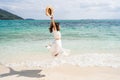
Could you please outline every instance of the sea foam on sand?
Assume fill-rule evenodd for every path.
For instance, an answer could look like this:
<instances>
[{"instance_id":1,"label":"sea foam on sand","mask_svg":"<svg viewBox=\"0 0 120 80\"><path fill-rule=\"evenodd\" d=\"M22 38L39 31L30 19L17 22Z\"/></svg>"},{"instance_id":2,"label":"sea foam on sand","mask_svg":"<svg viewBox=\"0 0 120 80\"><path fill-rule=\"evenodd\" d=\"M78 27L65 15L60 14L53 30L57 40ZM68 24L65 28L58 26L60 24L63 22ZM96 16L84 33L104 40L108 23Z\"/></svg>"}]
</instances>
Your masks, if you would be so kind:
<instances>
[{"instance_id":1,"label":"sea foam on sand","mask_svg":"<svg viewBox=\"0 0 120 80\"><path fill-rule=\"evenodd\" d=\"M19 80L120 80L120 75L119 77L120 71L120 55L118 54L101 54L96 53L92 54L86 54L63 56L59 56L55 58L51 57L50 59L49 55L47 59L42 61L40 60L35 61L31 60L32 61L27 61L12 63L8 63L3 66L3 64L1 64L0 69L0 80L12 80L10 79ZM10 72L9 68L13 69L12 73ZM14 70L14 74L13 72Z\"/></svg>"},{"instance_id":2,"label":"sea foam on sand","mask_svg":"<svg viewBox=\"0 0 120 80\"><path fill-rule=\"evenodd\" d=\"M100 66L105 67L113 67L115 68L120 67L120 54L110 54L106 53L108 54L102 53L101 54L95 53L90 53L92 54L88 53L90 54L85 53L85 54L74 55L64 56L59 56L54 58L52 57L42 61L40 60L41 61L36 60L38 61L35 61L31 60L33 61L27 60L22 62L10 63L5 64L5 65L10 67L19 66L36 67L34 66L39 67L47 68L61 65L62 64L70 64L82 67L86 66L84 67L92 66L90 67L95 66L102 67Z\"/></svg>"}]
</instances>

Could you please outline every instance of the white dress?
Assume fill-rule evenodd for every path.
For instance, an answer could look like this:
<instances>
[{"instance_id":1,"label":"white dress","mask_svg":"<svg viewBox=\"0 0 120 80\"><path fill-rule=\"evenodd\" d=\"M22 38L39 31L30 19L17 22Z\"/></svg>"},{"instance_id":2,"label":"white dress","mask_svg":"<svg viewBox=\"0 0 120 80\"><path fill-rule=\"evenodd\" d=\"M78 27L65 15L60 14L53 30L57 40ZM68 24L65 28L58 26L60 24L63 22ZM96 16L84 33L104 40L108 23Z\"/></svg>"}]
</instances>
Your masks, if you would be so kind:
<instances>
[{"instance_id":1,"label":"white dress","mask_svg":"<svg viewBox=\"0 0 120 80\"><path fill-rule=\"evenodd\" d=\"M47 46L48 50L52 53L52 55L55 55L55 54L63 54L63 55L68 55L68 53L66 54L66 52L65 49L62 48L61 35L60 31L55 31L53 30L53 35L55 40L52 42L52 44L49 45L49 46ZM68 52L68 51L67 52Z\"/></svg>"}]
</instances>

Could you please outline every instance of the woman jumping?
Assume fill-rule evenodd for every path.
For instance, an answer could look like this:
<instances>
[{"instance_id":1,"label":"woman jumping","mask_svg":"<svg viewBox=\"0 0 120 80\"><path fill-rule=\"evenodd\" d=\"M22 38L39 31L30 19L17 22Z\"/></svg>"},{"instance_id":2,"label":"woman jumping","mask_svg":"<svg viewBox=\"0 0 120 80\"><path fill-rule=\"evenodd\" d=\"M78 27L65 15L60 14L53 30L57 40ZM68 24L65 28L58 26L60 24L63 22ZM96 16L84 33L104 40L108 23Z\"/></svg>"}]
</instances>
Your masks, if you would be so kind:
<instances>
[{"instance_id":1,"label":"woman jumping","mask_svg":"<svg viewBox=\"0 0 120 80\"><path fill-rule=\"evenodd\" d=\"M50 27L49 29L50 33L53 33L54 39L53 43L46 46L52 54L54 56L59 56L57 55L62 54L66 55L65 52L66 52L65 49L62 48L61 38L60 27L59 23L54 21L53 14L53 8L52 7L48 7L47 6L46 11L47 16L49 16L51 20Z\"/></svg>"}]
</instances>

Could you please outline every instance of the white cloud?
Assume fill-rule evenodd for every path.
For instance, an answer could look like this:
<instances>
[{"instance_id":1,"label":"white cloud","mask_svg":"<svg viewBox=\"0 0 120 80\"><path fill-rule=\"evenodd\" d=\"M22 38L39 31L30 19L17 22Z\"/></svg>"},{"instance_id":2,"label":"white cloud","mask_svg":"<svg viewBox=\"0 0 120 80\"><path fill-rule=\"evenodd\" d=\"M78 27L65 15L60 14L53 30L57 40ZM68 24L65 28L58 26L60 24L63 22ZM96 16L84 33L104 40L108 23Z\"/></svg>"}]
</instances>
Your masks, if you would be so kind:
<instances>
[{"instance_id":1,"label":"white cloud","mask_svg":"<svg viewBox=\"0 0 120 80\"><path fill-rule=\"evenodd\" d=\"M120 4L119 6L120 1L118 0L91 0L93 1L89 0L20 0L22 1L18 0L11 0L11 3L10 1L10 0L8 2L2 1L1 0L0 7L8 10L25 18L29 18L42 19L48 19L48 17L46 17L45 12L45 7L48 5L52 5L55 9L55 18L58 19L89 19L93 18L91 19L97 19L95 18L100 19L104 18L113 19L120 19Z\"/></svg>"}]
</instances>

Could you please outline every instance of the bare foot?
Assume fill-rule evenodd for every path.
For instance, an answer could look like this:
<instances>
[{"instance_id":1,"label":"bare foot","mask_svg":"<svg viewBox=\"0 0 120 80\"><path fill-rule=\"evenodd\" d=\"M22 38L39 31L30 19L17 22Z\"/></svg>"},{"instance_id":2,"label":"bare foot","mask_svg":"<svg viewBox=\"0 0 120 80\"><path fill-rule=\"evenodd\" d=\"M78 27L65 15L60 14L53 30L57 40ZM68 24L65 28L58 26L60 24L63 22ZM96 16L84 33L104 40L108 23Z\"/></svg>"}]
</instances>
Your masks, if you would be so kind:
<instances>
[{"instance_id":1,"label":"bare foot","mask_svg":"<svg viewBox=\"0 0 120 80\"><path fill-rule=\"evenodd\" d=\"M58 53L54 55L55 57L58 56Z\"/></svg>"}]
</instances>

